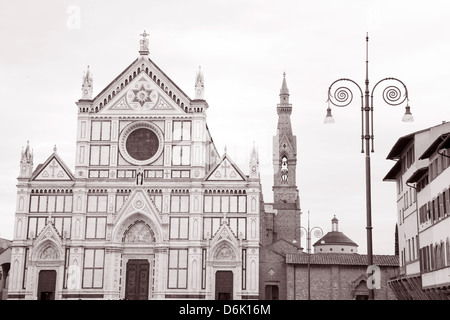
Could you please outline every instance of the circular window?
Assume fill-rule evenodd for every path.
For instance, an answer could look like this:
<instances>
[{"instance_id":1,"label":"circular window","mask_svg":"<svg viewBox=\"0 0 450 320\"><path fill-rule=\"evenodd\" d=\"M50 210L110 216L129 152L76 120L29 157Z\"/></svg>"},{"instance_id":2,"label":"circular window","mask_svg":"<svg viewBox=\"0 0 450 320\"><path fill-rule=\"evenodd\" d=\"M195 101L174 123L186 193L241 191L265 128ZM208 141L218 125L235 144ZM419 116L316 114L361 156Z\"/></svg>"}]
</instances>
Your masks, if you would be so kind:
<instances>
[{"instance_id":1,"label":"circular window","mask_svg":"<svg viewBox=\"0 0 450 320\"><path fill-rule=\"evenodd\" d=\"M156 160L162 152L162 132L157 126L149 122L137 122L129 125L125 128L121 134L119 148L122 155L128 162L138 165L146 165Z\"/></svg>"},{"instance_id":2,"label":"circular window","mask_svg":"<svg viewBox=\"0 0 450 320\"><path fill-rule=\"evenodd\" d=\"M145 128L140 128L135 130L130 133L126 140L126 149L129 155L135 159L140 161L149 159L155 155L158 150L159 141L156 135L152 130Z\"/></svg>"}]
</instances>

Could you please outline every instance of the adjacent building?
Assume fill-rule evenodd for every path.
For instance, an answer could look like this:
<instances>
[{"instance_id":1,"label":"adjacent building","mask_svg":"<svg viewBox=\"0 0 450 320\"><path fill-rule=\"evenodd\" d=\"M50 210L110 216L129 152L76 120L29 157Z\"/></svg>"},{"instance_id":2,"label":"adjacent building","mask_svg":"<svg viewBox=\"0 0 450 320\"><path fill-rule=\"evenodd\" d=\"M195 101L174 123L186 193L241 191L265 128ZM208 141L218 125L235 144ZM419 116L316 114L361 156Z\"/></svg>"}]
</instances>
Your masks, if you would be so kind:
<instances>
[{"instance_id":1,"label":"adjacent building","mask_svg":"<svg viewBox=\"0 0 450 320\"><path fill-rule=\"evenodd\" d=\"M400 263L399 276L389 282L399 299L432 299L450 299L450 209L450 171L449 167L450 145L449 141L450 129L450 123L443 122L442 124L415 132L399 138L386 158L396 161L392 168L383 180L396 182L397 189L398 237L399 243Z\"/></svg>"},{"instance_id":2,"label":"adjacent building","mask_svg":"<svg viewBox=\"0 0 450 320\"><path fill-rule=\"evenodd\" d=\"M374 281L373 285L375 300L395 300L396 296L391 288L387 284L389 280L398 274L398 255L373 255L373 263L377 269L376 279L368 279L368 255L357 253L357 244L339 230L337 217L333 217L331 221L331 231L327 233L314 244L314 254L299 252L286 254L287 274L287 299L292 300L368 300L370 281Z\"/></svg>"},{"instance_id":3,"label":"adjacent building","mask_svg":"<svg viewBox=\"0 0 450 320\"><path fill-rule=\"evenodd\" d=\"M11 241L6 239L0 238L0 300L5 300L7 299L9 280L10 263L11 257Z\"/></svg>"},{"instance_id":4,"label":"adjacent building","mask_svg":"<svg viewBox=\"0 0 450 320\"><path fill-rule=\"evenodd\" d=\"M8 299L257 299L259 295L259 257L261 194L257 151L253 148L247 174L236 165L226 151L219 155L205 120L209 106L204 97L204 78L200 70L196 76L195 98L191 99L150 58L147 34L143 33L138 57L94 97L93 92L93 77L88 68L83 78L81 99L76 102L77 120L76 155L74 171L67 167L55 148L48 158L36 167L29 143L22 153L17 188L17 203L10 261L11 265ZM295 176L294 170L289 179Z\"/></svg>"}]
</instances>

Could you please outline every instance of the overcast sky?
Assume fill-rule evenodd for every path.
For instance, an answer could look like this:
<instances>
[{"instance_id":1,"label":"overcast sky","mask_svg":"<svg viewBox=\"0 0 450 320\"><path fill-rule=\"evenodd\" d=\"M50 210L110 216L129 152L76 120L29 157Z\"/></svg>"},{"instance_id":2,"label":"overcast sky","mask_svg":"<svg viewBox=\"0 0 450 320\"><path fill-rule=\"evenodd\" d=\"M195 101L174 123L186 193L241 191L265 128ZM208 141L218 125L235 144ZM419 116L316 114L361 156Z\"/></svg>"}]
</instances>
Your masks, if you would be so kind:
<instances>
[{"instance_id":1,"label":"overcast sky","mask_svg":"<svg viewBox=\"0 0 450 320\"><path fill-rule=\"evenodd\" d=\"M385 158L399 137L450 120L448 114L450 78L450 3L446 1L340 1L256 0L78 1L45 1L1 0L0 5L0 90L2 123L0 127L2 172L0 176L0 237L12 240L20 154L28 139L34 151L34 166L42 163L52 154L54 144L67 165L74 171L77 108L75 103L81 96L81 78L88 64L94 77L94 95L98 94L138 56L140 34L145 30L149 33L150 58L189 96L193 99L196 70L201 66L205 79L205 98L209 104L208 125L218 150L222 153L225 145L230 156L246 174L253 141L259 151L262 181L265 201L272 202L272 138L276 133L277 116L276 111L284 71L293 108L291 119L298 146L297 184L300 194L301 208L304 213L310 211L311 226L321 226L325 233L331 230L331 219L336 215L341 230L359 245L358 253L366 253L365 157L361 152L361 124L358 91L353 91L357 99L347 108L333 108L335 125L324 125L328 87L337 79L350 78L363 87L365 78L365 36L369 33L369 78L371 86L387 77L399 78L407 87L415 123L401 123L404 107L391 107L374 97L375 153L371 154L372 173L373 254L394 254L394 234L397 215L395 183L381 181L395 163ZM306 213L301 222L306 225Z\"/></svg>"}]
</instances>

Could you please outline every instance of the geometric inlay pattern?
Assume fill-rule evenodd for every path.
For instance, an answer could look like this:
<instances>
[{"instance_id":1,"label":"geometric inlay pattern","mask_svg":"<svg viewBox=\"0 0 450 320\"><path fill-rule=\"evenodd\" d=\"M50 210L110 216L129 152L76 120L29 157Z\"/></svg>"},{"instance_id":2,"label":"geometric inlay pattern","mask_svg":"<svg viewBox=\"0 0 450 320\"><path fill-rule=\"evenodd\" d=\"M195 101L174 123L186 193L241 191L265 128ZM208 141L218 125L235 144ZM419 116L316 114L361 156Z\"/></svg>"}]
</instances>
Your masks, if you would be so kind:
<instances>
[{"instance_id":1,"label":"geometric inlay pattern","mask_svg":"<svg viewBox=\"0 0 450 320\"><path fill-rule=\"evenodd\" d=\"M126 98L128 105L133 109L141 111L142 110L147 110L151 108L156 105L158 95L156 90L152 88L150 83L146 81L137 81L131 89L127 91Z\"/></svg>"}]
</instances>

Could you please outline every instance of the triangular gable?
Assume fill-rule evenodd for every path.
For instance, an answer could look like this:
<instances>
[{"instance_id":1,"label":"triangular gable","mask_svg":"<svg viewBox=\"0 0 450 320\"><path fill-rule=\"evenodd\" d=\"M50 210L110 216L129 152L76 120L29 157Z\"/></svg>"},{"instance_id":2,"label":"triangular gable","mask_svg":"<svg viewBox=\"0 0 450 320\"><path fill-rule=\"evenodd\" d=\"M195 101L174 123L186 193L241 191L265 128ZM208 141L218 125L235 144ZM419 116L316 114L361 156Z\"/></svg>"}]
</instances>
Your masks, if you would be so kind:
<instances>
[{"instance_id":1,"label":"triangular gable","mask_svg":"<svg viewBox=\"0 0 450 320\"><path fill-rule=\"evenodd\" d=\"M246 181L246 177L233 161L229 157L226 153L220 160L218 164L211 171L207 176L205 180L208 181Z\"/></svg>"},{"instance_id":2,"label":"triangular gable","mask_svg":"<svg viewBox=\"0 0 450 320\"><path fill-rule=\"evenodd\" d=\"M42 242L47 240L51 240L60 245L62 244L62 235L59 234L52 222L53 222L52 218L50 216L47 220L47 224L46 225L36 237L35 241L34 242L35 246L39 245Z\"/></svg>"},{"instance_id":3,"label":"triangular gable","mask_svg":"<svg viewBox=\"0 0 450 320\"><path fill-rule=\"evenodd\" d=\"M151 232L151 237L157 242L162 240L164 234L163 229L163 224L167 224L168 222L167 216L163 216L146 192L142 187L138 187L133 190L124 204L118 211L118 213L114 220L114 226L111 235L113 241L123 241L124 234L129 227L136 224L137 222L146 224Z\"/></svg>"},{"instance_id":4,"label":"triangular gable","mask_svg":"<svg viewBox=\"0 0 450 320\"><path fill-rule=\"evenodd\" d=\"M223 223L216 232L211 240L211 248L215 244L220 242L224 240L226 240L232 243L237 246L238 244L238 240L230 228L227 223Z\"/></svg>"},{"instance_id":5,"label":"triangular gable","mask_svg":"<svg viewBox=\"0 0 450 320\"><path fill-rule=\"evenodd\" d=\"M148 57L141 56L130 65L106 87L92 100L92 110L96 112L120 110L126 110L126 109L143 111L156 110L161 110L168 111L166 105L179 112L186 113L191 105L191 99ZM162 106L158 104L162 96L166 103ZM145 81L145 83L138 83L141 81Z\"/></svg>"},{"instance_id":6,"label":"triangular gable","mask_svg":"<svg viewBox=\"0 0 450 320\"><path fill-rule=\"evenodd\" d=\"M62 236L58 232L54 226L52 218L49 216L46 226L42 230L37 236L33 242L32 259L35 260L58 260L60 261L64 259L64 252L62 249Z\"/></svg>"},{"instance_id":7,"label":"triangular gable","mask_svg":"<svg viewBox=\"0 0 450 320\"><path fill-rule=\"evenodd\" d=\"M285 134L283 134L279 142L279 145L280 151L285 150L290 154L291 152L295 152L295 149L293 148L291 143L287 135Z\"/></svg>"},{"instance_id":8,"label":"triangular gable","mask_svg":"<svg viewBox=\"0 0 450 320\"><path fill-rule=\"evenodd\" d=\"M165 91L161 88L145 73L142 73L134 79L116 96L108 103L106 107L99 111L99 113L122 112L125 110L142 112L161 113L172 113L183 114L186 112L172 100Z\"/></svg>"},{"instance_id":9,"label":"triangular gable","mask_svg":"<svg viewBox=\"0 0 450 320\"><path fill-rule=\"evenodd\" d=\"M153 202L150 198L146 193L143 188L137 188L129 195L126 201L119 210L116 219L118 221L129 214L138 211L143 213L149 216L155 216L160 222L162 221L161 217L161 213Z\"/></svg>"},{"instance_id":10,"label":"triangular gable","mask_svg":"<svg viewBox=\"0 0 450 320\"><path fill-rule=\"evenodd\" d=\"M45 162L44 164L38 166L31 178L31 180L40 181L73 181L74 177L72 173L56 153L53 153Z\"/></svg>"}]
</instances>

